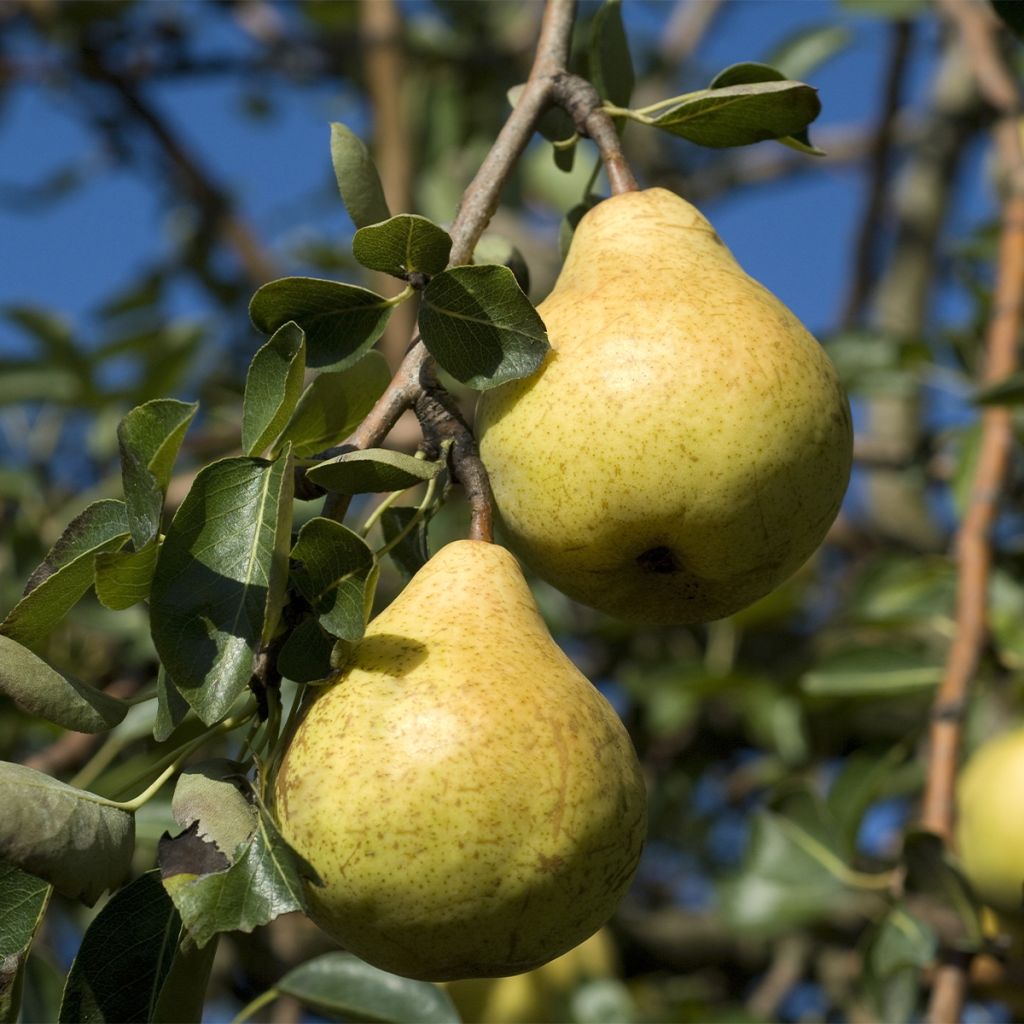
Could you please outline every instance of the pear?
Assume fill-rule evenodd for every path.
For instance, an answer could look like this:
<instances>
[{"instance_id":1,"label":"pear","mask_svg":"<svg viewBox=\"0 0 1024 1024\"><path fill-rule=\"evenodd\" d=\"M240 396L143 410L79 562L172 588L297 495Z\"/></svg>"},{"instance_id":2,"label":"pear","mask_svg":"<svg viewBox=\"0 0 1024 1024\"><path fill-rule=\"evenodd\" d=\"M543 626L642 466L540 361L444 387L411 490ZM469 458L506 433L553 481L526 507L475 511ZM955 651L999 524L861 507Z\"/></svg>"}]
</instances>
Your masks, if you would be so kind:
<instances>
[{"instance_id":1,"label":"pear","mask_svg":"<svg viewBox=\"0 0 1024 1024\"><path fill-rule=\"evenodd\" d=\"M275 784L275 806L282 835L319 873L324 886L309 885L312 919L352 953L385 970L426 981L509 975L533 969L582 942L609 918L629 884L640 856L646 825L646 791L630 738L610 705L558 648L545 627L515 558L501 547L478 541L456 541L435 554L387 609L371 622L349 665L314 701L290 743Z\"/></svg>"},{"instance_id":2,"label":"pear","mask_svg":"<svg viewBox=\"0 0 1024 1024\"><path fill-rule=\"evenodd\" d=\"M848 402L832 365L819 344L781 302L744 272L705 218L693 206L664 189L614 195L588 212L579 223L557 284L539 308L552 348L536 375L491 389L480 400L476 421L481 447L507 543L534 572L572 598L621 618L658 623L704 622L729 615L761 598L796 571L816 549L839 510L851 469L852 433Z\"/></svg>"},{"instance_id":3,"label":"pear","mask_svg":"<svg viewBox=\"0 0 1024 1024\"><path fill-rule=\"evenodd\" d=\"M1018 728L984 743L968 761L957 783L957 846L965 875L982 901L1002 914L1019 919L1024 916L1024 815L1021 810L1024 787L1024 729Z\"/></svg>"}]
</instances>

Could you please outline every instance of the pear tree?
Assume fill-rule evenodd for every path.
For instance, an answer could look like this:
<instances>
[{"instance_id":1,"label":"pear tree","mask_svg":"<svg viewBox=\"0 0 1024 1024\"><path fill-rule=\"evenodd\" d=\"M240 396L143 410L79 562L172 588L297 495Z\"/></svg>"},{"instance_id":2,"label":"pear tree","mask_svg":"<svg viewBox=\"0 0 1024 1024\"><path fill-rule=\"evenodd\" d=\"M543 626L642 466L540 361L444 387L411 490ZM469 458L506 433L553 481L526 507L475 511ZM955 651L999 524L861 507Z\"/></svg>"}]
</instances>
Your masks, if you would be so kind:
<instances>
[{"instance_id":1,"label":"pear tree","mask_svg":"<svg viewBox=\"0 0 1024 1024\"><path fill-rule=\"evenodd\" d=\"M247 305L256 332L227 451L205 461L193 441L209 410L166 394L150 394L110 425L120 463L117 494L103 493L64 523L0 624L0 694L27 720L91 744L65 771L16 760L0 762L0 1021L200 1021L220 944L252 940L290 913L316 924L323 948L247 993L236 1021L254 1019L284 997L321 1016L400 1022L527 1018L533 1007L501 1011L495 982L474 1011L470 978L544 986L567 970L573 982L539 1013L580 1021L671 1018L681 1006L584 959L616 930L646 956L685 964L702 956L767 964L746 1006L756 1020L784 1014L771 979L810 971L807 934L842 932L861 959L845 1008L909 1020L929 997L934 1020L962 996L966 962L999 952L979 899L990 900L972 818L1007 780L979 781L980 760L961 787L965 874L956 864L949 818L966 683L926 629L955 586L965 607L999 592L995 639L1005 666L1020 665L1020 590L982 567L954 578L949 563L886 564L855 579L847 644L797 636L782 685L758 664L759 621L780 621L841 510L854 459L852 407L866 378L903 381L923 360L912 338L844 332L823 347L781 301L744 271L697 207L669 188L640 186L623 135L705 154L768 144L809 168L824 154L809 136L822 102L803 76L842 42L819 32L772 63L735 62L683 94L634 100L636 79L619 0L580 13L574 0L545 0L526 81L508 91L509 109L461 196L441 217L389 206L381 173L355 124L331 123L324 155L354 230L345 275L264 279ZM773 754L729 784L759 794L736 870L715 889L719 925L694 941L676 916L663 928L643 904L667 834L678 839L680 790L713 803L686 763L706 726L752 736ZM564 264L550 295L535 307L522 254L484 234L538 144L561 173L595 160L561 227ZM141 615L154 670L127 694L78 677L52 639L95 596L104 621ZM862 826L880 799L921 786L916 734L930 711L935 725L922 824L884 857L863 855ZM975 445L983 534L1006 469L993 454L1023 393L1011 357L984 377L985 426ZM48 1009L41 942L68 906L94 908ZM566 654L557 620L598 623L609 665L622 650L643 670L610 685L601 660ZM812 775L816 756L856 742L866 694L891 703L870 752L854 749L823 787ZM997 318L1021 303L1004 263L992 345L1020 326ZM1015 913L1013 851L997 856L999 909ZM1002 159L1013 202L1024 167L1015 124ZM403 324L402 357L389 363L381 348ZM878 650L873 639L906 628L906 645ZM979 657L981 639L965 628L961 661ZM948 16L975 48L980 37L957 10ZM996 46L973 58L1005 72Z\"/></svg>"}]
</instances>

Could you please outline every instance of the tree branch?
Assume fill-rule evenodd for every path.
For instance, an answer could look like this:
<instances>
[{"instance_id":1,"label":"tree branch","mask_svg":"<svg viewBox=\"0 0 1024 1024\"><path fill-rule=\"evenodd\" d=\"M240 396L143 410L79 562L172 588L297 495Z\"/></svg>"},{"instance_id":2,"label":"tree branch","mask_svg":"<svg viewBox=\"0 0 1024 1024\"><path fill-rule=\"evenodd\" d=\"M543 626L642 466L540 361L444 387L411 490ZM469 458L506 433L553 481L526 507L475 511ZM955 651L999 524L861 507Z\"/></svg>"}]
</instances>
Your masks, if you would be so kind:
<instances>
[{"instance_id":1,"label":"tree branch","mask_svg":"<svg viewBox=\"0 0 1024 1024\"><path fill-rule=\"evenodd\" d=\"M987 636L987 595L992 556L989 534L998 514L1000 493L1005 480L1013 439L1011 415L1008 407L987 407L982 415L982 438L968 506L956 537L958 572L956 603L956 631L932 711L927 777L921 816L923 825L951 842L954 821L954 801L958 759L967 694ZM986 333L982 384L992 385L1016 370L1016 350L1024 307L1024 164L1016 121L1021 105L1019 90L1000 49L995 20L986 7L961 0L940 0L940 7L957 28L982 95L1002 115L994 133L1000 162L1010 189L1002 207L999 250L993 309ZM935 1024L959 1020L966 990L967 964L959 961L944 963L935 975L927 1018Z\"/></svg>"}]
</instances>

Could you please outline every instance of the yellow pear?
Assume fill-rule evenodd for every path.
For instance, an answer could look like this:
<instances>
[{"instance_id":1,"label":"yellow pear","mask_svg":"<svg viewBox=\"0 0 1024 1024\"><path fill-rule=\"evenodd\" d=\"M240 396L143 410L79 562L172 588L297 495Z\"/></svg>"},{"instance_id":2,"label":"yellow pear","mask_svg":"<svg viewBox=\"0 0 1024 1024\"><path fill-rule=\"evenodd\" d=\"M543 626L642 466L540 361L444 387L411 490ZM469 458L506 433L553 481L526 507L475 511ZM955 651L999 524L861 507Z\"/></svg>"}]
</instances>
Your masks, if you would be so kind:
<instances>
[{"instance_id":1,"label":"yellow pear","mask_svg":"<svg viewBox=\"0 0 1024 1024\"><path fill-rule=\"evenodd\" d=\"M574 599L626 619L665 623L707 621L729 615L765 595L799 568L818 546L837 513L851 472L852 434L848 403L831 363L818 343L780 301L744 272L701 213L669 191L658 188L613 196L581 219L554 291L539 307L553 347L537 375L488 390L480 400L477 417L481 449L509 545L537 574Z\"/></svg>"},{"instance_id":2,"label":"yellow pear","mask_svg":"<svg viewBox=\"0 0 1024 1024\"><path fill-rule=\"evenodd\" d=\"M646 792L631 740L613 709L553 642L514 557L501 547L477 541L457 541L442 548L369 626L349 665L314 701L286 751L274 789L281 834L317 870L325 885L308 887L313 919L348 950L378 967L414 978L438 980L515 974L532 969L576 946L609 918L629 884L639 859L646 827Z\"/></svg>"},{"instance_id":3,"label":"yellow pear","mask_svg":"<svg viewBox=\"0 0 1024 1024\"><path fill-rule=\"evenodd\" d=\"M956 830L959 854L965 874L981 900L1005 915L1024 915L1024 769L1024 729L1016 729L985 743L974 753L961 774L957 788L958 817Z\"/></svg>"},{"instance_id":4,"label":"yellow pear","mask_svg":"<svg viewBox=\"0 0 1024 1024\"><path fill-rule=\"evenodd\" d=\"M447 990L465 1024L539 1024L562 1019L574 989L586 981L617 976L615 947L607 929L601 929L581 944L554 960L530 972L511 977L462 980L448 984Z\"/></svg>"}]
</instances>

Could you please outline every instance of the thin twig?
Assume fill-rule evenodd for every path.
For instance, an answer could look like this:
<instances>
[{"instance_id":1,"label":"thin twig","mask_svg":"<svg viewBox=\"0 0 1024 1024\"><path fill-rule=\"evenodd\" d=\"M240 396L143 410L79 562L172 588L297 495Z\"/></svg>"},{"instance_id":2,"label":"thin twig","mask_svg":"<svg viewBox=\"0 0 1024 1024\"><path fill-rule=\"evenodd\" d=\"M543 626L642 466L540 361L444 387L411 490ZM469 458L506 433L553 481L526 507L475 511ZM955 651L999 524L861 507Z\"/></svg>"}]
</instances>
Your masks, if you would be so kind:
<instances>
[{"instance_id":1,"label":"thin twig","mask_svg":"<svg viewBox=\"0 0 1024 1024\"><path fill-rule=\"evenodd\" d=\"M987 593L992 557L989 534L999 510L998 503L1007 470L1013 438L1009 408L987 407L981 418L982 435L969 503L956 538L958 569L956 616L957 628L933 707L927 777L921 816L923 825L950 842L953 830L955 783L966 699L987 634ZM1004 60L997 36L998 25L986 7L963 0L940 0L940 6L958 30L983 97L1002 114L995 135L999 158L1009 189L1001 210L1001 229L993 309L986 336L982 384L993 384L1016 370L1016 349L1024 308L1024 166L1016 121L1021 105L1018 87ZM966 993L967 965L961 958L941 965L934 978L927 1018L933 1024L958 1021Z\"/></svg>"},{"instance_id":2,"label":"thin twig","mask_svg":"<svg viewBox=\"0 0 1024 1024\"><path fill-rule=\"evenodd\" d=\"M891 47L878 122L872 143L869 165L870 185L855 247L855 262L852 282L841 319L846 328L851 328L858 322L877 277L877 258L889 182L896 122L909 60L914 23L905 19L893 23L890 30Z\"/></svg>"}]
</instances>

